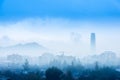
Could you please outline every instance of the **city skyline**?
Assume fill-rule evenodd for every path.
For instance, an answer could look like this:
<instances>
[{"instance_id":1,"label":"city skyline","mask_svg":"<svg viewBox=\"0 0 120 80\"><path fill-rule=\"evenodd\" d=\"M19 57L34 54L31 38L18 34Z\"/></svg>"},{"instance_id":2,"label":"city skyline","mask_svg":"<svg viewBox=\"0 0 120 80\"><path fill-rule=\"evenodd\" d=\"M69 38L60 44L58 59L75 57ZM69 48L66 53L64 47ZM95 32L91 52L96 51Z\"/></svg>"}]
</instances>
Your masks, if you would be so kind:
<instances>
[{"instance_id":1,"label":"city skyline","mask_svg":"<svg viewBox=\"0 0 120 80\"><path fill-rule=\"evenodd\" d=\"M120 0L0 0L0 80L120 80Z\"/></svg>"}]
</instances>

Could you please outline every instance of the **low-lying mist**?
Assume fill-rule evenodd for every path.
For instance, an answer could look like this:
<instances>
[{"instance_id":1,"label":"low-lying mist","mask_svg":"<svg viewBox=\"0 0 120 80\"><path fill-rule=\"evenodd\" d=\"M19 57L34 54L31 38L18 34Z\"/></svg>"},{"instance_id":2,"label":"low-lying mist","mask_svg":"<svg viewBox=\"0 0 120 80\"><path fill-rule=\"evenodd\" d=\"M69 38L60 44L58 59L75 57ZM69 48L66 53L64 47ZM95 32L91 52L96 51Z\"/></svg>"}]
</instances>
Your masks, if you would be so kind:
<instances>
[{"instance_id":1,"label":"low-lying mist","mask_svg":"<svg viewBox=\"0 0 120 80\"><path fill-rule=\"evenodd\" d=\"M95 64L95 63L99 63L97 64L101 67L107 66L110 67L117 67L115 68L119 67L120 64L119 63L120 58L118 57L117 57L116 53L115 53L111 51L106 51L104 52L99 55L92 55L80 58L73 56L68 56L64 54L66 53L61 53L63 52L57 54L56 52L57 55L55 55L51 53L45 53L39 56L25 56L17 54L12 54L5 57L1 57L0 60L0 62L1 66L0 64L1 69L3 68L7 69L5 68L22 68L23 65L27 60L30 66L35 66L40 68L44 68L53 67L51 66L57 67L62 69L63 68L71 65L78 66L82 65L83 66L87 68L93 68Z\"/></svg>"}]
</instances>

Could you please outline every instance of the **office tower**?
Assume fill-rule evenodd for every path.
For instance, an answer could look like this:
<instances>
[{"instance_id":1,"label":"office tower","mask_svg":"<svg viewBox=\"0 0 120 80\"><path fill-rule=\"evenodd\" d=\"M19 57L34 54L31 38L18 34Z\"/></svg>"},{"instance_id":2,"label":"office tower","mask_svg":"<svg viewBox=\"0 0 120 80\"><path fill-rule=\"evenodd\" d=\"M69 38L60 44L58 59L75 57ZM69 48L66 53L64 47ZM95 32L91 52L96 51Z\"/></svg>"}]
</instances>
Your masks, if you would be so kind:
<instances>
[{"instance_id":1,"label":"office tower","mask_svg":"<svg viewBox=\"0 0 120 80\"><path fill-rule=\"evenodd\" d=\"M91 33L91 39L90 43L91 47L91 53L95 53L96 49L96 40L95 33Z\"/></svg>"}]
</instances>

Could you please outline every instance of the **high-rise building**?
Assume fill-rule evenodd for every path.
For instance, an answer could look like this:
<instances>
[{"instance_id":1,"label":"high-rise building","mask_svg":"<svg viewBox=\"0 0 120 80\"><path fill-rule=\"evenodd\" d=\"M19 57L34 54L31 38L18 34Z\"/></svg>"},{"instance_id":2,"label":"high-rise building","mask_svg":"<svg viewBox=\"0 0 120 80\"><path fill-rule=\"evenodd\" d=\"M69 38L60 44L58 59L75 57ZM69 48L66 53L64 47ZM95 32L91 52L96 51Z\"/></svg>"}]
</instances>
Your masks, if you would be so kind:
<instances>
[{"instance_id":1,"label":"high-rise building","mask_svg":"<svg viewBox=\"0 0 120 80\"><path fill-rule=\"evenodd\" d=\"M96 38L95 33L91 33L91 38L90 42L91 48L91 53L95 53L96 51Z\"/></svg>"}]
</instances>

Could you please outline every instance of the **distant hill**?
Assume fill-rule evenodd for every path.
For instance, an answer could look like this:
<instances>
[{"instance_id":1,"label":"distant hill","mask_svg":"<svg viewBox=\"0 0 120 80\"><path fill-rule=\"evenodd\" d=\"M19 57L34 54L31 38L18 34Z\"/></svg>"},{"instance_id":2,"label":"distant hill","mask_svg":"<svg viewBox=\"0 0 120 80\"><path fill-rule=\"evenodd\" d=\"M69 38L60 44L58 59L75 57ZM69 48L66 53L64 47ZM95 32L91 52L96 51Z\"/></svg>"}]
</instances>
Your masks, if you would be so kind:
<instances>
[{"instance_id":1,"label":"distant hill","mask_svg":"<svg viewBox=\"0 0 120 80\"><path fill-rule=\"evenodd\" d=\"M45 52L48 52L50 50L41 45L35 42L31 42L33 43L18 44L12 46L4 47L0 47L0 52L1 56L3 53L3 55L14 54L14 53L17 54L26 55L30 55L35 56L40 55Z\"/></svg>"}]
</instances>

